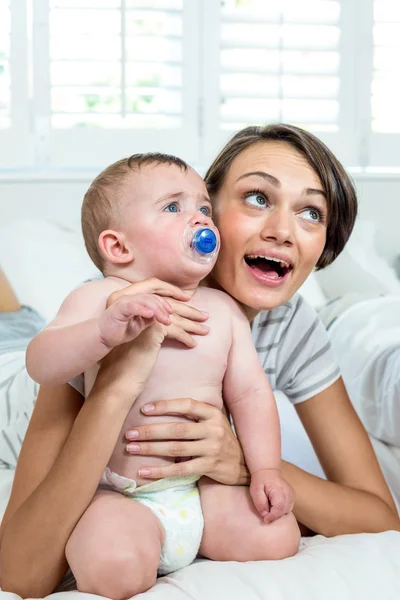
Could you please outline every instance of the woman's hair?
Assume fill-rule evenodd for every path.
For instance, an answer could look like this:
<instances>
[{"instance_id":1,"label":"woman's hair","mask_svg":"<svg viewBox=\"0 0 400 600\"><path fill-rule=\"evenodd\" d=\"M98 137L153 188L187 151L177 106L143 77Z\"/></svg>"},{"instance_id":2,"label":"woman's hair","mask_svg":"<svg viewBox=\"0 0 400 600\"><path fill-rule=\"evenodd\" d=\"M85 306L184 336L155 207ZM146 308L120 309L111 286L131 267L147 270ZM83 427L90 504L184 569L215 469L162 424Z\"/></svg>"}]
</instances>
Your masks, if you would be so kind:
<instances>
[{"instance_id":1,"label":"woman's hair","mask_svg":"<svg viewBox=\"0 0 400 600\"><path fill-rule=\"evenodd\" d=\"M272 124L264 126L249 126L236 133L220 152L206 173L205 180L210 196L213 200L222 187L226 176L234 159L249 147L263 142L274 141L286 142L303 155L320 179L327 199L328 215L326 243L322 254L317 263L316 268L321 269L331 264L343 249L352 231L357 213L357 198L354 185L350 177L338 160L322 141L312 134L295 126L284 124Z\"/></svg>"}]
</instances>

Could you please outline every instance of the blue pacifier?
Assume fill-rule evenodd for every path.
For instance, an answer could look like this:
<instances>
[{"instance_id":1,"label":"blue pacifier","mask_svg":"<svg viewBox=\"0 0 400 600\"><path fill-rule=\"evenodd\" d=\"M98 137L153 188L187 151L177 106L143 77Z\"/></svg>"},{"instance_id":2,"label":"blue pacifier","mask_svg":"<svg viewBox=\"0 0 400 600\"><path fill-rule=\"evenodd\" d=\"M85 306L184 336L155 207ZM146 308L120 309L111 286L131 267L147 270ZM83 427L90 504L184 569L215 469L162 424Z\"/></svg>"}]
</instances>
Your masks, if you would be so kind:
<instances>
[{"instance_id":1,"label":"blue pacifier","mask_svg":"<svg viewBox=\"0 0 400 600\"><path fill-rule=\"evenodd\" d=\"M197 231L193 237L192 242L192 249L196 249L198 253L203 255L207 255L213 252L217 245L217 239L216 235L213 230L208 228L204 228Z\"/></svg>"},{"instance_id":2,"label":"blue pacifier","mask_svg":"<svg viewBox=\"0 0 400 600\"><path fill-rule=\"evenodd\" d=\"M217 230L213 228L201 226L196 226L194 227L187 227L184 234L185 241L184 245L191 258L197 262L202 263L209 263L215 259L219 250L219 236Z\"/></svg>"}]
</instances>

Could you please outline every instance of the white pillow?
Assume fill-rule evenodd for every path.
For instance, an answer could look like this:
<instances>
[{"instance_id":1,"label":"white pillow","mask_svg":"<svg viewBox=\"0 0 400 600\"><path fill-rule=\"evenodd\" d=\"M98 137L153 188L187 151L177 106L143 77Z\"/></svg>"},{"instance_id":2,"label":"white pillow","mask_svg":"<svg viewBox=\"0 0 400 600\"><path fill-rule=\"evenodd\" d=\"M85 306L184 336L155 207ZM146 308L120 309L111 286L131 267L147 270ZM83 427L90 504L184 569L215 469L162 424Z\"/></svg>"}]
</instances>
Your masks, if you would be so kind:
<instances>
[{"instance_id":1,"label":"white pillow","mask_svg":"<svg viewBox=\"0 0 400 600\"><path fill-rule=\"evenodd\" d=\"M308 303L316 309L320 308L328 302L328 299L324 293L318 280L315 273L311 273L299 289L299 292L304 298Z\"/></svg>"},{"instance_id":2,"label":"white pillow","mask_svg":"<svg viewBox=\"0 0 400 600\"><path fill-rule=\"evenodd\" d=\"M62 301L72 289L87 279L96 275L98 271L90 259L85 249L81 233L52 222L41 220L12 221L0 227L0 264L16 293L21 303L32 307L42 314L46 320L51 320L57 312Z\"/></svg>"},{"instance_id":3,"label":"white pillow","mask_svg":"<svg viewBox=\"0 0 400 600\"><path fill-rule=\"evenodd\" d=\"M331 299L349 293L374 294L400 294L400 282L397 278L394 270L378 253L375 246L376 227L372 221L359 219L356 223L354 230L345 248L333 264L317 273L318 281L326 295Z\"/></svg>"}]
</instances>

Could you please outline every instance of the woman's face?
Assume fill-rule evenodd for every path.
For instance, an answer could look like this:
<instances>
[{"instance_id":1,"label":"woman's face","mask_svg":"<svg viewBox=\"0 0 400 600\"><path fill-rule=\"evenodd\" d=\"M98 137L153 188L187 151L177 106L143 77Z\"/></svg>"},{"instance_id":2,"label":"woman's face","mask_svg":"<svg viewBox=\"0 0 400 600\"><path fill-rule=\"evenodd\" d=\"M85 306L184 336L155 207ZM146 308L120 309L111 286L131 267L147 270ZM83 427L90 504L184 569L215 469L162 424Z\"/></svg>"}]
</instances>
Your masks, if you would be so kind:
<instances>
[{"instance_id":1,"label":"woman's face","mask_svg":"<svg viewBox=\"0 0 400 600\"><path fill-rule=\"evenodd\" d=\"M324 248L326 239L327 211L326 198L319 178L303 156L286 142L267 141L258 143L245 150L232 162L220 191L215 199L216 221L221 237L221 248L217 263L212 274L217 284L242 304L249 317L253 318L258 311L271 309L283 304L297 291L315 266Z\"/></svg>"}]
</instances>

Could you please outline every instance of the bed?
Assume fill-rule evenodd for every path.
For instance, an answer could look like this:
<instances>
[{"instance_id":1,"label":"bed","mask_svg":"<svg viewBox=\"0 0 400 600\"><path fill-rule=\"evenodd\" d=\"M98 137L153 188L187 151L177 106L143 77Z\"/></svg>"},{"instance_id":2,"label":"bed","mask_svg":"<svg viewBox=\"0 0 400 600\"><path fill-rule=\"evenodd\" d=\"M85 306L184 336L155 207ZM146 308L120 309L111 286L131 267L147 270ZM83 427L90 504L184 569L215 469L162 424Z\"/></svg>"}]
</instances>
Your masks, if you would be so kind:
<instances>
[{"instance_id":1,"label":"bed","mask_svg":"<svg viewBox=\"0 0 400 600\"><path fill-rule=\"evenodd\" d=\"M189 567L170 576L159 579L151 590L136 597L152 600L219 600L226 598L249 600L322 600L374 600L378 597L388 600L398 600L400 596L400 533L388 532L379 534L345 535L330 539L319 536L302 540L297 556L282 561L251 563L216 563L200 559ZM94 270L84 251L79 234L52 223L22 221L0 229L0 253L3 267L23 302L32 305L50 319L62 299L71 288L94 274ZM324 474L293 408L284 395L277 393L277 401L282 423L283 456L319 476ZM378 455L395 484L400 480L400 450L374 440ZM6 505L12 484L13 470L0 469L0 519ZM322 304L325 296L313 278L302 291L314 305ZM65 600L85 600L86 594L72 590L52 594L49 598L61 597ZM0 600L20 598L14 594L0 592Z\"/></svg>"}]
</instances>

